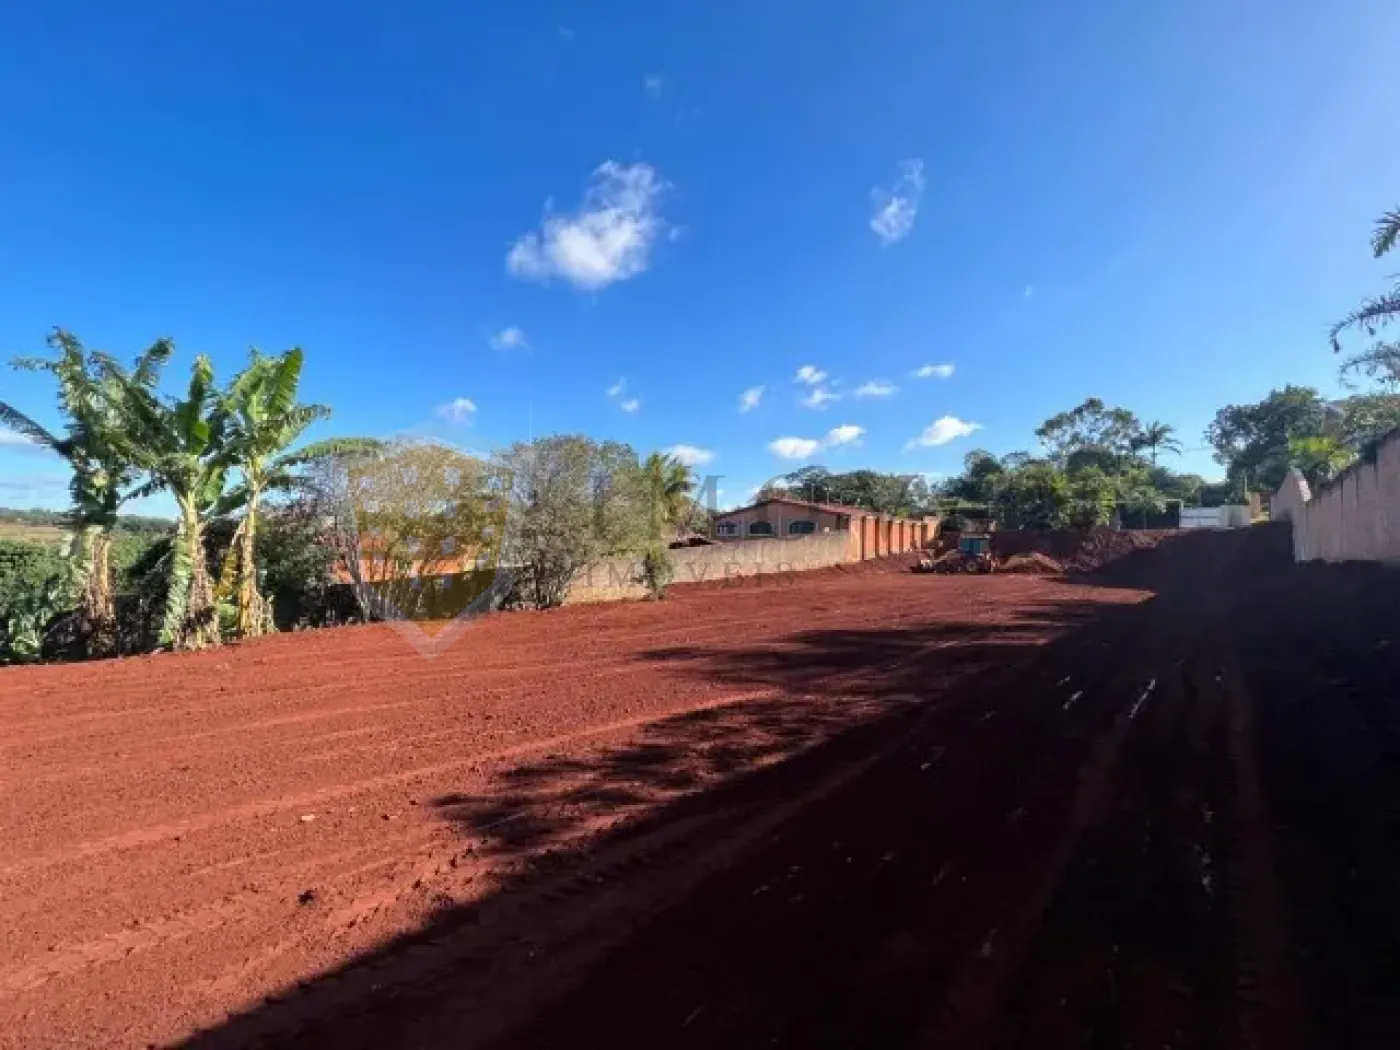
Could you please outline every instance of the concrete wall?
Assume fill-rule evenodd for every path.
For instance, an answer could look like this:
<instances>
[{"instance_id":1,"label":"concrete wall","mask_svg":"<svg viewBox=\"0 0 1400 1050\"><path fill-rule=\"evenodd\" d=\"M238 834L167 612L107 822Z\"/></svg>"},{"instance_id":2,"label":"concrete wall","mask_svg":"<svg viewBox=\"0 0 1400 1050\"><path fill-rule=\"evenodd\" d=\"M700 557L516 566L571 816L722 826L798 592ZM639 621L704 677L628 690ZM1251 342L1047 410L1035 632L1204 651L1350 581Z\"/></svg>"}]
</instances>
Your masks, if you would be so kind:
<instances>
[{"instance_id":1,"label":"concrete wall","mask_svg":"<svg viewBox=\"0 0 1400 1050\"><path fill-rule=\"evenodd\" d=\"M737 587L744 578L781 575L860 560L856 534L841 531L784 540L754 540L671 550L674 573L673 583L679 585L694 583L735 581ZM640 557L607 559L576 578L568 596L568 603L592 602L647 597L646 588L637 581L640 576Z\"/></svg>"},{"instance_id":2,"label":"concrete wall","mask_svg":"<svg viewBox=\"0 0 1400 1050\"><path fill-rule=\"evenodd\" d=\"M1250 505L1229 505L1213 508L1181 508L1179 528L1186 529L1221 529L1250 527L1253 515Z\"/></svg>"},{"instance_id":3,"label":"concrete wall","mask_svg":"<svg viewBox=\"0 0 1400 1050\"><path fill-rule=\"evenodd\" d=\"M1395 434L1377 448L1373 462L1362 460L1314 494L1299 473L1292 470L1271 502L1271 517L1292 522L1294 560L1346 561L1351 560L1400 561L1400 434Z\"/></svg>"}]
</instances>

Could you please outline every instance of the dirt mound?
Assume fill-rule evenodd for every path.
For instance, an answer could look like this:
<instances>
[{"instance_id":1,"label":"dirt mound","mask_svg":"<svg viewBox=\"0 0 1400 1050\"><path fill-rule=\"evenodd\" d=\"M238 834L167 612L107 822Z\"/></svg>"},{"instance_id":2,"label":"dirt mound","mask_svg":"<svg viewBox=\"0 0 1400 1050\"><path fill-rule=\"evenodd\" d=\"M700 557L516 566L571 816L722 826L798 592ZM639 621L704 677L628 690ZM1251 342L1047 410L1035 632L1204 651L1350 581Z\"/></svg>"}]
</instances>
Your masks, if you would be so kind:
<instances>
[{"instance_id":1,"label":"dirt mound","mask_svg":"<svg viewBox=\"0 0 1400 1050\"><path fill-rule=\"evenodd\" d=\"M1059 563L1065 571L1090 572L1135 552L1152 549L1165 540L1182 535L1179 530L1143 530L1121 531L1105 528L1091 530L1015 531L998 532L992 535L992 551L999 561L1006 562L1016 556L1031 554L1043 555Z\"/></svg>"},{"instance_id":2,"label":"dirt mound","mask_svg":"<svg viewBox=\"0 0 1400 1050\"><path fill-rule=\"evenodd\" d=\"M1013 555L998 567L998 572L1009 574L1044 575L1058 575L1064 573L1064 566L1058 561L1046 555L1036 552Z\"/></svg>"},{"instance_id":3,"label":"dirt mound","mask_svg":"<svg viewBox=\"0 0 1400 1050\"><path fill-rule=\"evenodd\" d=\"M1068 562L1068 566L1082 572L1089 572L1138 551L1155 549L1163 539L1178 535L1177 531L1120 531L1101 529L1086 534L1080 548Z\"/></svg>"}]
</instances>

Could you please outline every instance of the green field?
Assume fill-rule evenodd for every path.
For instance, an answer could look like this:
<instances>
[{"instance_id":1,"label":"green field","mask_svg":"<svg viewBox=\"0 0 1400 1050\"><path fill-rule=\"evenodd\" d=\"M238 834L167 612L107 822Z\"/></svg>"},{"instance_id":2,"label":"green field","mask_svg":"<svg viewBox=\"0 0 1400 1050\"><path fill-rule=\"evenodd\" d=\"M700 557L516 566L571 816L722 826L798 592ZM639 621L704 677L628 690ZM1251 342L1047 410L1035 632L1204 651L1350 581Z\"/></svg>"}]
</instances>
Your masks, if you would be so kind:
<instances>
[{"instance_id":1,"label":"green field","mask_svg":"<svg viewBox=\"0 0 1400 1050\"><path fill-rule=\"evenodd\" d=\"M0 539L16 539L47 543L58 543L66 536L63 529L53 525L40 525L0 520Z\"/></svg>"}]
</instances>

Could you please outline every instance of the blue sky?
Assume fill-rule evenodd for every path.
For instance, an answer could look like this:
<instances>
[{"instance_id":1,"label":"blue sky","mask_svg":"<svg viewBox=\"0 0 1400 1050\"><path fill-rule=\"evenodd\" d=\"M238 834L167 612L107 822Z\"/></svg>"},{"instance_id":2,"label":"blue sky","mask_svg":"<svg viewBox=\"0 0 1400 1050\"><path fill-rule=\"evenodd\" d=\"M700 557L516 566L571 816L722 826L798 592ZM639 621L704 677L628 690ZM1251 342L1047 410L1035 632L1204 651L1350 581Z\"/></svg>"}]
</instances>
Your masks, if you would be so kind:
<instances>
[{"instance_id":1,"label":"blue sky","mask_svg":"<svg viewBox=\"0 0 1400 1050\"><path fill-rule=\"evenodd\" d=\"M1291 381L1336 388L1324 330L1388 273L1365 250L1374 217L1400 203L1400 140L1390 128L1399 90L1391 54L1400 19L1394 0L1285 0L935 4L913 0L858 5L832 0L463 4L353 0L213 4L12 0L0 16L0 354L34 352L54 324L124 356L165 333L180 347L172 381L203 351L228 375L250 346L307 349L303 396L335 407L327 433L434 433L482 450L534 433L577 430L650 449L693 446L731 504L765 479L809 461L908 472L953 472L968 448L1028 449L1040 420L1092 394L1178 426L1189 449L1182 466L1214 474L1201 434L1216 408ZM62 505L62 470L48 456L0 446L0 505ZM50 421L51 394L41 379L3 371L0 394ZM949 363L951 376L914 373Z\"/></svg>"}]
</instances>

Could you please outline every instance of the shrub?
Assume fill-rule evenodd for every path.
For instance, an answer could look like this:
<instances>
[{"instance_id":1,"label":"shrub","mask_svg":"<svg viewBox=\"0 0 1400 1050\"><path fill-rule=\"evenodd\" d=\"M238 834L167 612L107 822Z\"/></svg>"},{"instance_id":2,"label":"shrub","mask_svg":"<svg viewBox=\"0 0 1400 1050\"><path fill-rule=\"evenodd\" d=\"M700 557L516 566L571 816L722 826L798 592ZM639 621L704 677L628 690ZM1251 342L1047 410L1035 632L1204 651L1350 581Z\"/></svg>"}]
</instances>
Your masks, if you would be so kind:
<instances>
[{"instance_id":1,"label":"shrub","mask_svg":"<svg viewBox=\"0 0 1400 1050\"><path fill-rule=\"evenodd\" d=\"M667 548L660 545L653 545L647 549L642 558L640 580L647 588L651 599L658 600L664 598L668 587L674 578L674 565Z\"/></svg>"},{"instance_id":2,"label":"shrub","mask_svg":"<svg viewBox=\"0 0 1400 1050\"><path fill-rule=\"evenodd\" d=\"M49 625L66 608L69 591L65 573L48 577L26 594L11 600L7 608L0 615L0 663L13 662L17 663L36 662L42 658Z\"/></svg>"},{"instance_id":3,"label":"shrub","mask_svg":"<svg viewBox=\"0 0 1400 1050\"><path fill-rule=\"evenodd\" d=\"M634 450L622 443L596 441L580 435L560 435L514 446L497 455L496 466L503 486L509 488L511 523L502 560L518 574L519 600L539 609L562 605L575 576L609 556L642 549L651 530L651 509Z\"/></svg>"},{"instance_id":4,"label":"shrub","mask_svg":"<svg viewBox=\"0 0 1400 1050\"><path fill-rule=\"evenodd\" d=\"M28 599L38 592L47 580L64 573L65 565L61 550L56 544L30 540L0 539L0 614L11 607L14 603Z\"/></svg>"}]
</instances>

